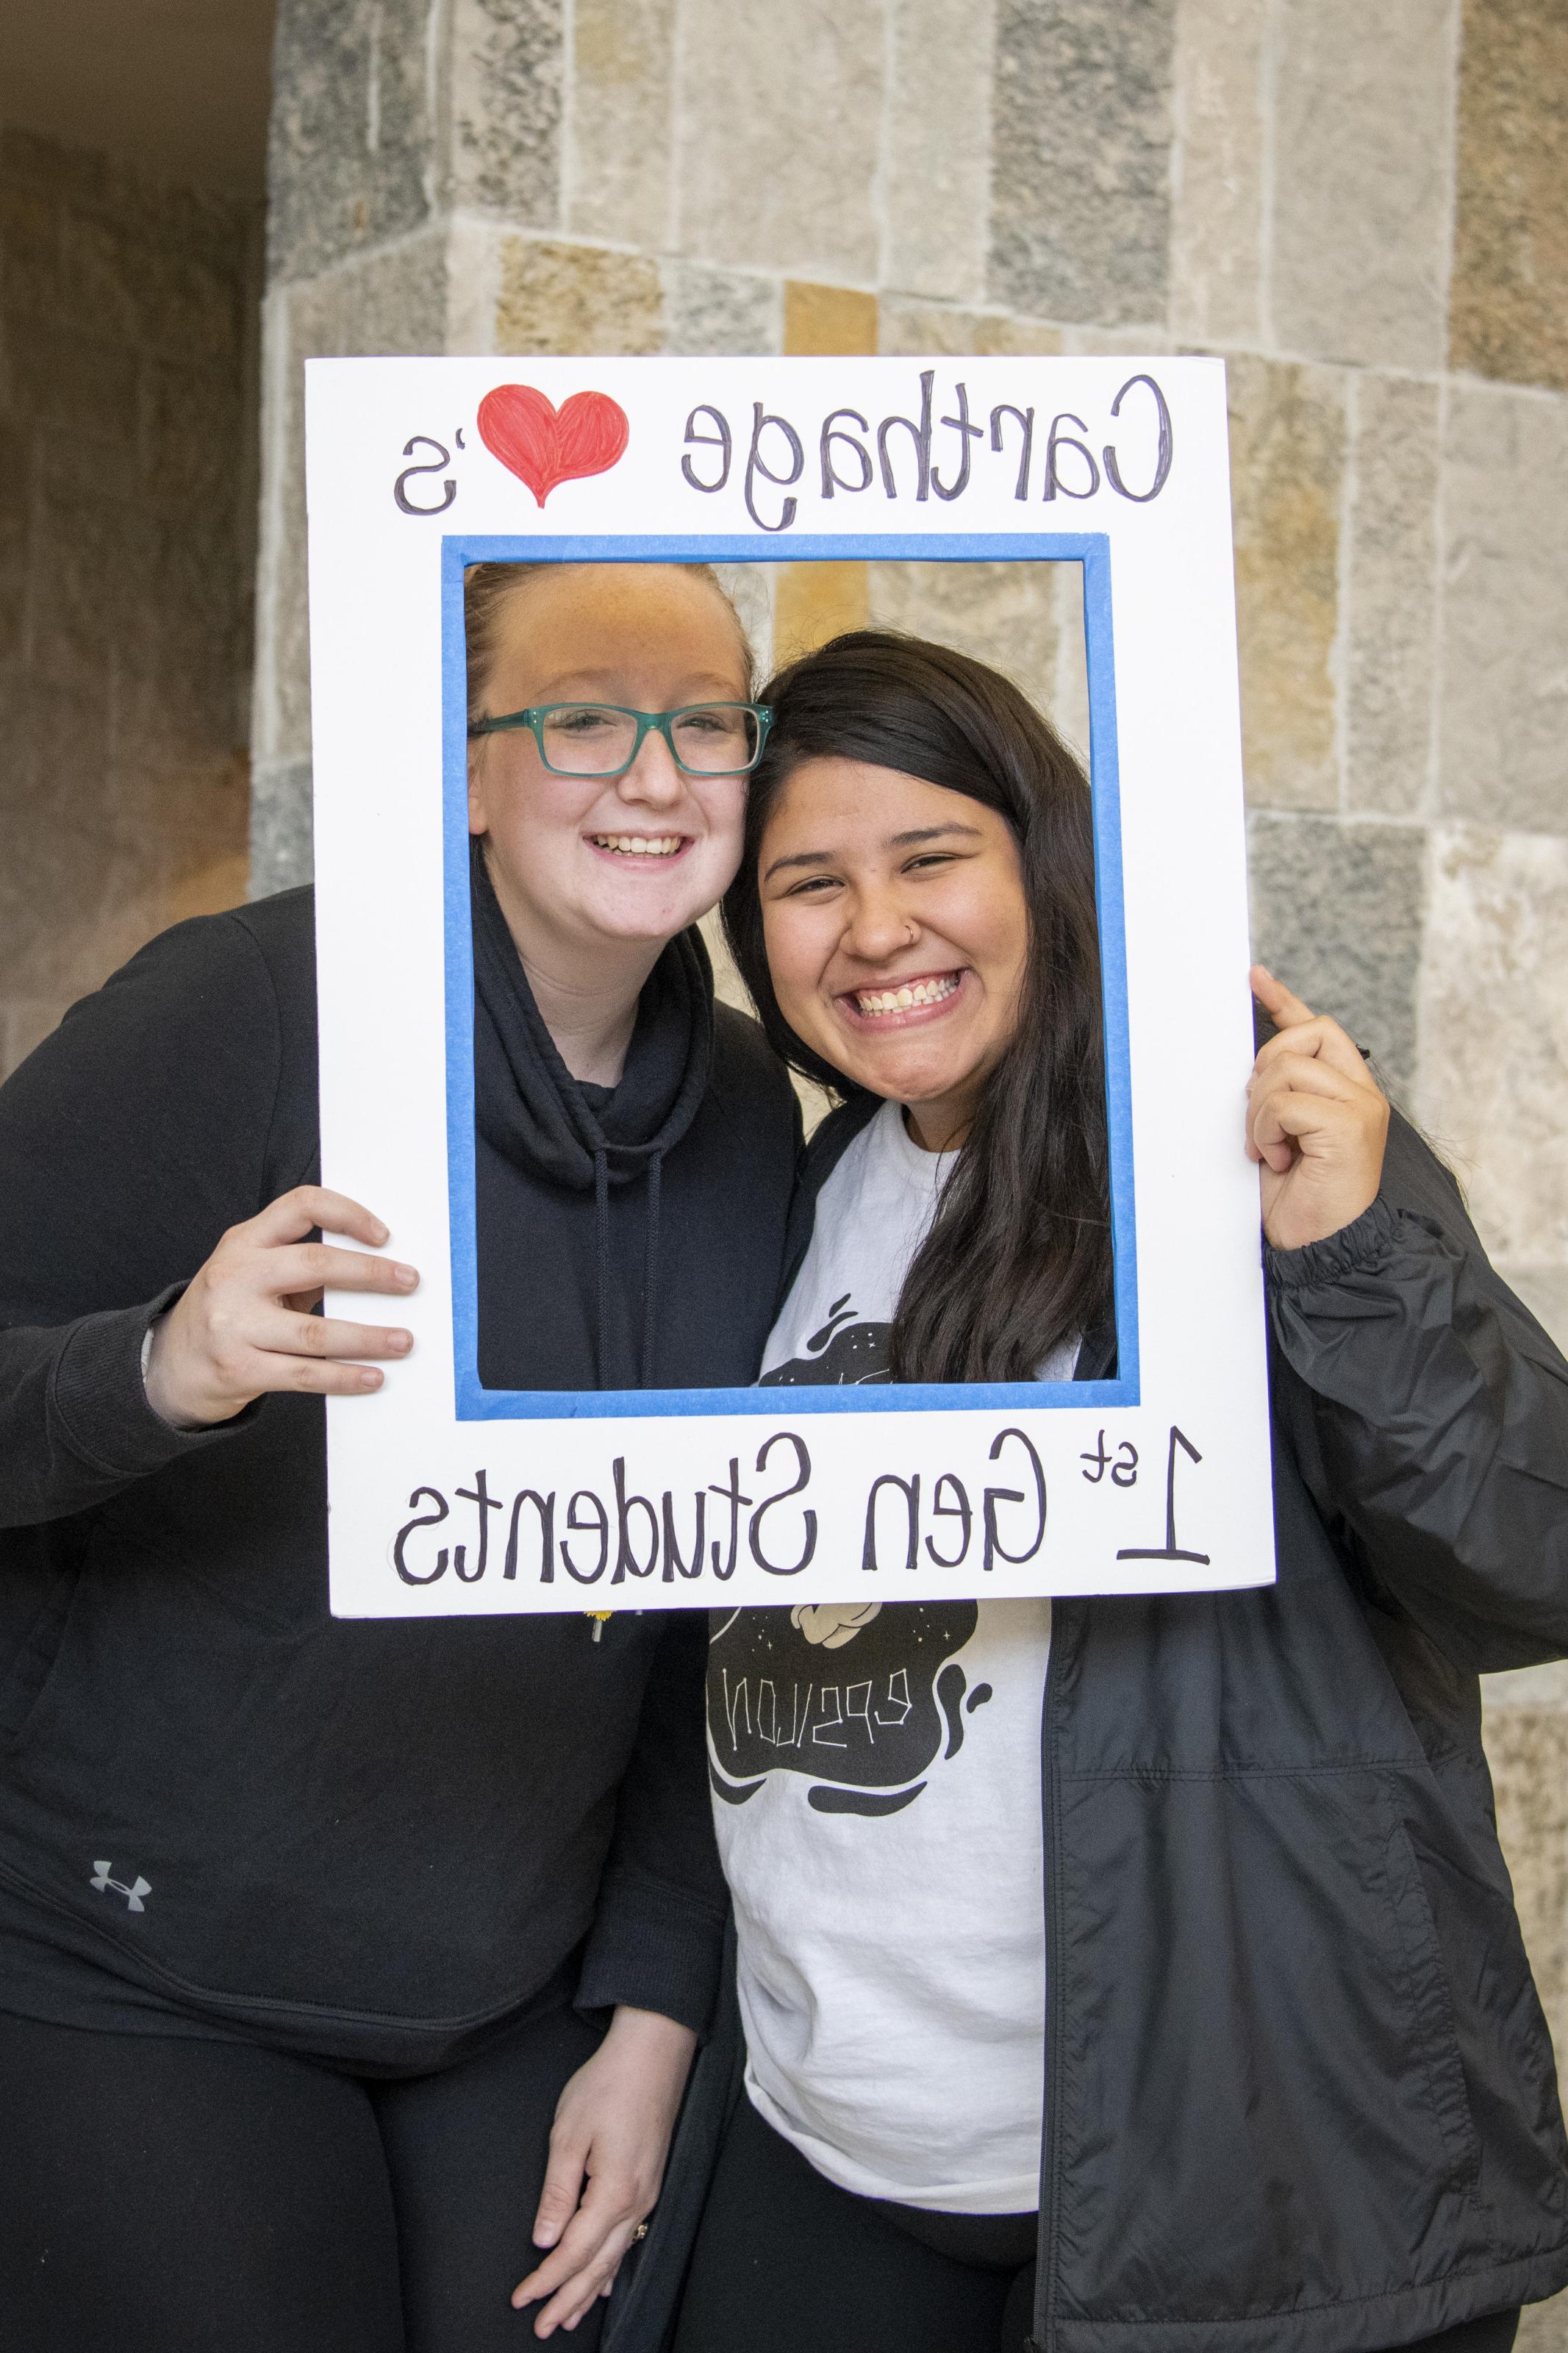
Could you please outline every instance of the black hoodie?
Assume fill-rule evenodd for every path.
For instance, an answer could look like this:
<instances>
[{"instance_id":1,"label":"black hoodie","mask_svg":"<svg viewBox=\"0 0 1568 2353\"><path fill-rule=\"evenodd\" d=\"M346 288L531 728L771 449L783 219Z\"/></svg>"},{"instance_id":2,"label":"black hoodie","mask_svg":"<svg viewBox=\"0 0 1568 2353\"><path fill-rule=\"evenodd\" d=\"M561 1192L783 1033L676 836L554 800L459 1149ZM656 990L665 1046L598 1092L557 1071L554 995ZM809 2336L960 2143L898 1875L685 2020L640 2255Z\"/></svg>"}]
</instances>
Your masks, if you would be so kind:
<instances>
[{"instance_id":1,"label":"black hoodie","mask_svg":"<svg viewBox=\"0 0 1568 2353\"><path fill-rule=\"evenodd\" d=\"M371 2067L437 2065L513 2015L581 1949L581 2002L647 2006L700 2027L709 2009L722 1914L701 1755L702 1615L617 1613L595 1643L585 1617L338 1622L327 1611L323 1415L319 1400L269 1397L212 1432L173 1432L146 1406L139 1366L143 1333L229 1227L318 1170L311 894L301 891L166 933L79 1007L0 1092L0 2005L71 2023L254 2034ZM798 1127L791 1090L752 1023L713 1005L705 956L690 936L668 949L646 991L624 1079L614 1092L575 1087L540 1022L487 885L475 888L481 1377L509 1388L744 1384L753 1377L777 1293Z\"/></svg>"}]
</instances>

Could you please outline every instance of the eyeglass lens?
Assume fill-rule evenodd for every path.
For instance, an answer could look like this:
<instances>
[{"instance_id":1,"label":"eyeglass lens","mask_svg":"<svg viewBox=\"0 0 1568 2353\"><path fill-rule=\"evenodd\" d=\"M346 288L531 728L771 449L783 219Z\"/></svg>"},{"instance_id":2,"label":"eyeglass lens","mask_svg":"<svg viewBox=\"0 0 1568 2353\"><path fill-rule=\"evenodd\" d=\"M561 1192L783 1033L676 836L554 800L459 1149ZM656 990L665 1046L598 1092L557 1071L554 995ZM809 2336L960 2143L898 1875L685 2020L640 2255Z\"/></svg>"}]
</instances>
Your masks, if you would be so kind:
<instances>
[{"instance_id":1,"label":"eyeglass lens","mask_svg":"<svg viewBox=\"0 0 1568 2353\"><path fill-rule=\"evenodd\" d=\"M631 763L637 745L638 722L635 715L603 705L558 706L546 715L542 725L543 755L552 767L570 775L616 774ZM727 704L684 709L668 724L676 759L682 768L696 774L731 774L748 770L756 760L759 723L752 710Z\"/></svg>"}]
</instances>

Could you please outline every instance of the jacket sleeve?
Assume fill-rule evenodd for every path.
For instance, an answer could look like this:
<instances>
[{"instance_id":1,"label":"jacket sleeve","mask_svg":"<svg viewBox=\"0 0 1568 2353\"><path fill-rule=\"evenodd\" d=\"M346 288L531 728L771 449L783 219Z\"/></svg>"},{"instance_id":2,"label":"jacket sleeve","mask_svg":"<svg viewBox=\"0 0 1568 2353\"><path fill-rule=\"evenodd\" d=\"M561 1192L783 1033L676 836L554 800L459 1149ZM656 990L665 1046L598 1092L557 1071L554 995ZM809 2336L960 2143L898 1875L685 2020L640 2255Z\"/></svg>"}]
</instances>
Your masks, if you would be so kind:
<instances>
[{"instance_id":1,"label":"jacket sleeve","mask_svg":"<svg viewBox=\"0 0 1568 2353\"><path fill-rule=\"evenodd\" d=\"M627 2005L661 2012L703 2035L710 2025L717 1987L728 1902L712 1827L707 1773L704 1694L707 1656L707 1613L695 1609L671 1612L650 1670L636 1745L619 1791L616 1829L585 1954L577 2005L585 2010Z\"/></svg>"},{"instance_id":2,"label":"jacket sleeve","mask_svg":"<svg viewBox=\"0 0 1568 2353\"><path fill-rule=\"evenodd\" d=\"M266 1147L279 1070L279 1024L269 975L253 939L237 920L217 916L180 926L152 943L93 997L84 999L0 1090L0 1527L26 1525L81 1511L179 1458L224 1442L254 1414L254 1407L213 1431L172 1430L146 1403L140 1361L150 1322L174 1301L228 1226L263 1206Z\"/></svg>"},{"instance_id":3,"label":"jacket sleeve","mask_svg":"<svg viewBox=\"0 0 1568 2353\"><path fill-rule=\"evenodd\" d=\"M1568 1363L1488 1262L1451 1178L1410 1127L1395 1119L1378 1200L1348 1229L1300 1250L1266 1252L1277 1408L1317 1507L1357 1560L1374 1600L1410 1618L1454 1663L1477 1673L1502 1671L1568 1653Z\"/></svg>"}]
</instances>

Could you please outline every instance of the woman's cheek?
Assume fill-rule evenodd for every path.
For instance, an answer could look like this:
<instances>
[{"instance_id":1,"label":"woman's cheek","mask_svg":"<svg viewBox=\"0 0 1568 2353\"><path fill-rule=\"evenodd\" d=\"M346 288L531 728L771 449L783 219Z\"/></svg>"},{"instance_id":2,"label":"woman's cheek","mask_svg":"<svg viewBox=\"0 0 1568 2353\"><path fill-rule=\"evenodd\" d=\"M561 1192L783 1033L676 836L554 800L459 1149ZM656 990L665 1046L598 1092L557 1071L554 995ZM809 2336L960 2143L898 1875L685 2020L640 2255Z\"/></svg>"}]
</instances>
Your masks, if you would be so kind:
<instances>
[{"instance_id":1,"label":"woman's cheek","mask_svg":"<svg viewBox=\"0 0 1568 2353\"><path fill-rule=\"evenodd\" d=\"M805 1035L815 999L815 991L809 985L814 960L810 951L810 928L785 908L770 911L764 917L764 944L776 998L784 1018L799 1034Z\"/></svg>"}]
</instances>

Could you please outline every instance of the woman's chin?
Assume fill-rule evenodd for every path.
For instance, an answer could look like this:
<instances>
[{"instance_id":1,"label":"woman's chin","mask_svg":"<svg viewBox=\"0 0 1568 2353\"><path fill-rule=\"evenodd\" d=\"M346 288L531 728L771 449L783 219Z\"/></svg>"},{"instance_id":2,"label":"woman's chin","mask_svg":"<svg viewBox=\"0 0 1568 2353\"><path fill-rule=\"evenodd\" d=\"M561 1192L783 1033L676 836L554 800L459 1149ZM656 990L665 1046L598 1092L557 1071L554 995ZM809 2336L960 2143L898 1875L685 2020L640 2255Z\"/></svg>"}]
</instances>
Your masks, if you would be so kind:
<instances>
[{"instance_id":1,"label":"woman's chin","mask_svg":"<svg viewBox=\"0 0 1568 2353\"><path fill-rule=\"evenodd\" d=\"M910 1043L902 1045L891 1039L878 1047L858 1039L844 1041L829 1058L856 1085L876 1094L917 1109L922 1103L947 1100L961 1092L971 1076L973 1058L967 1056L936 1058Z\"/></svg>"}]
</instances>

